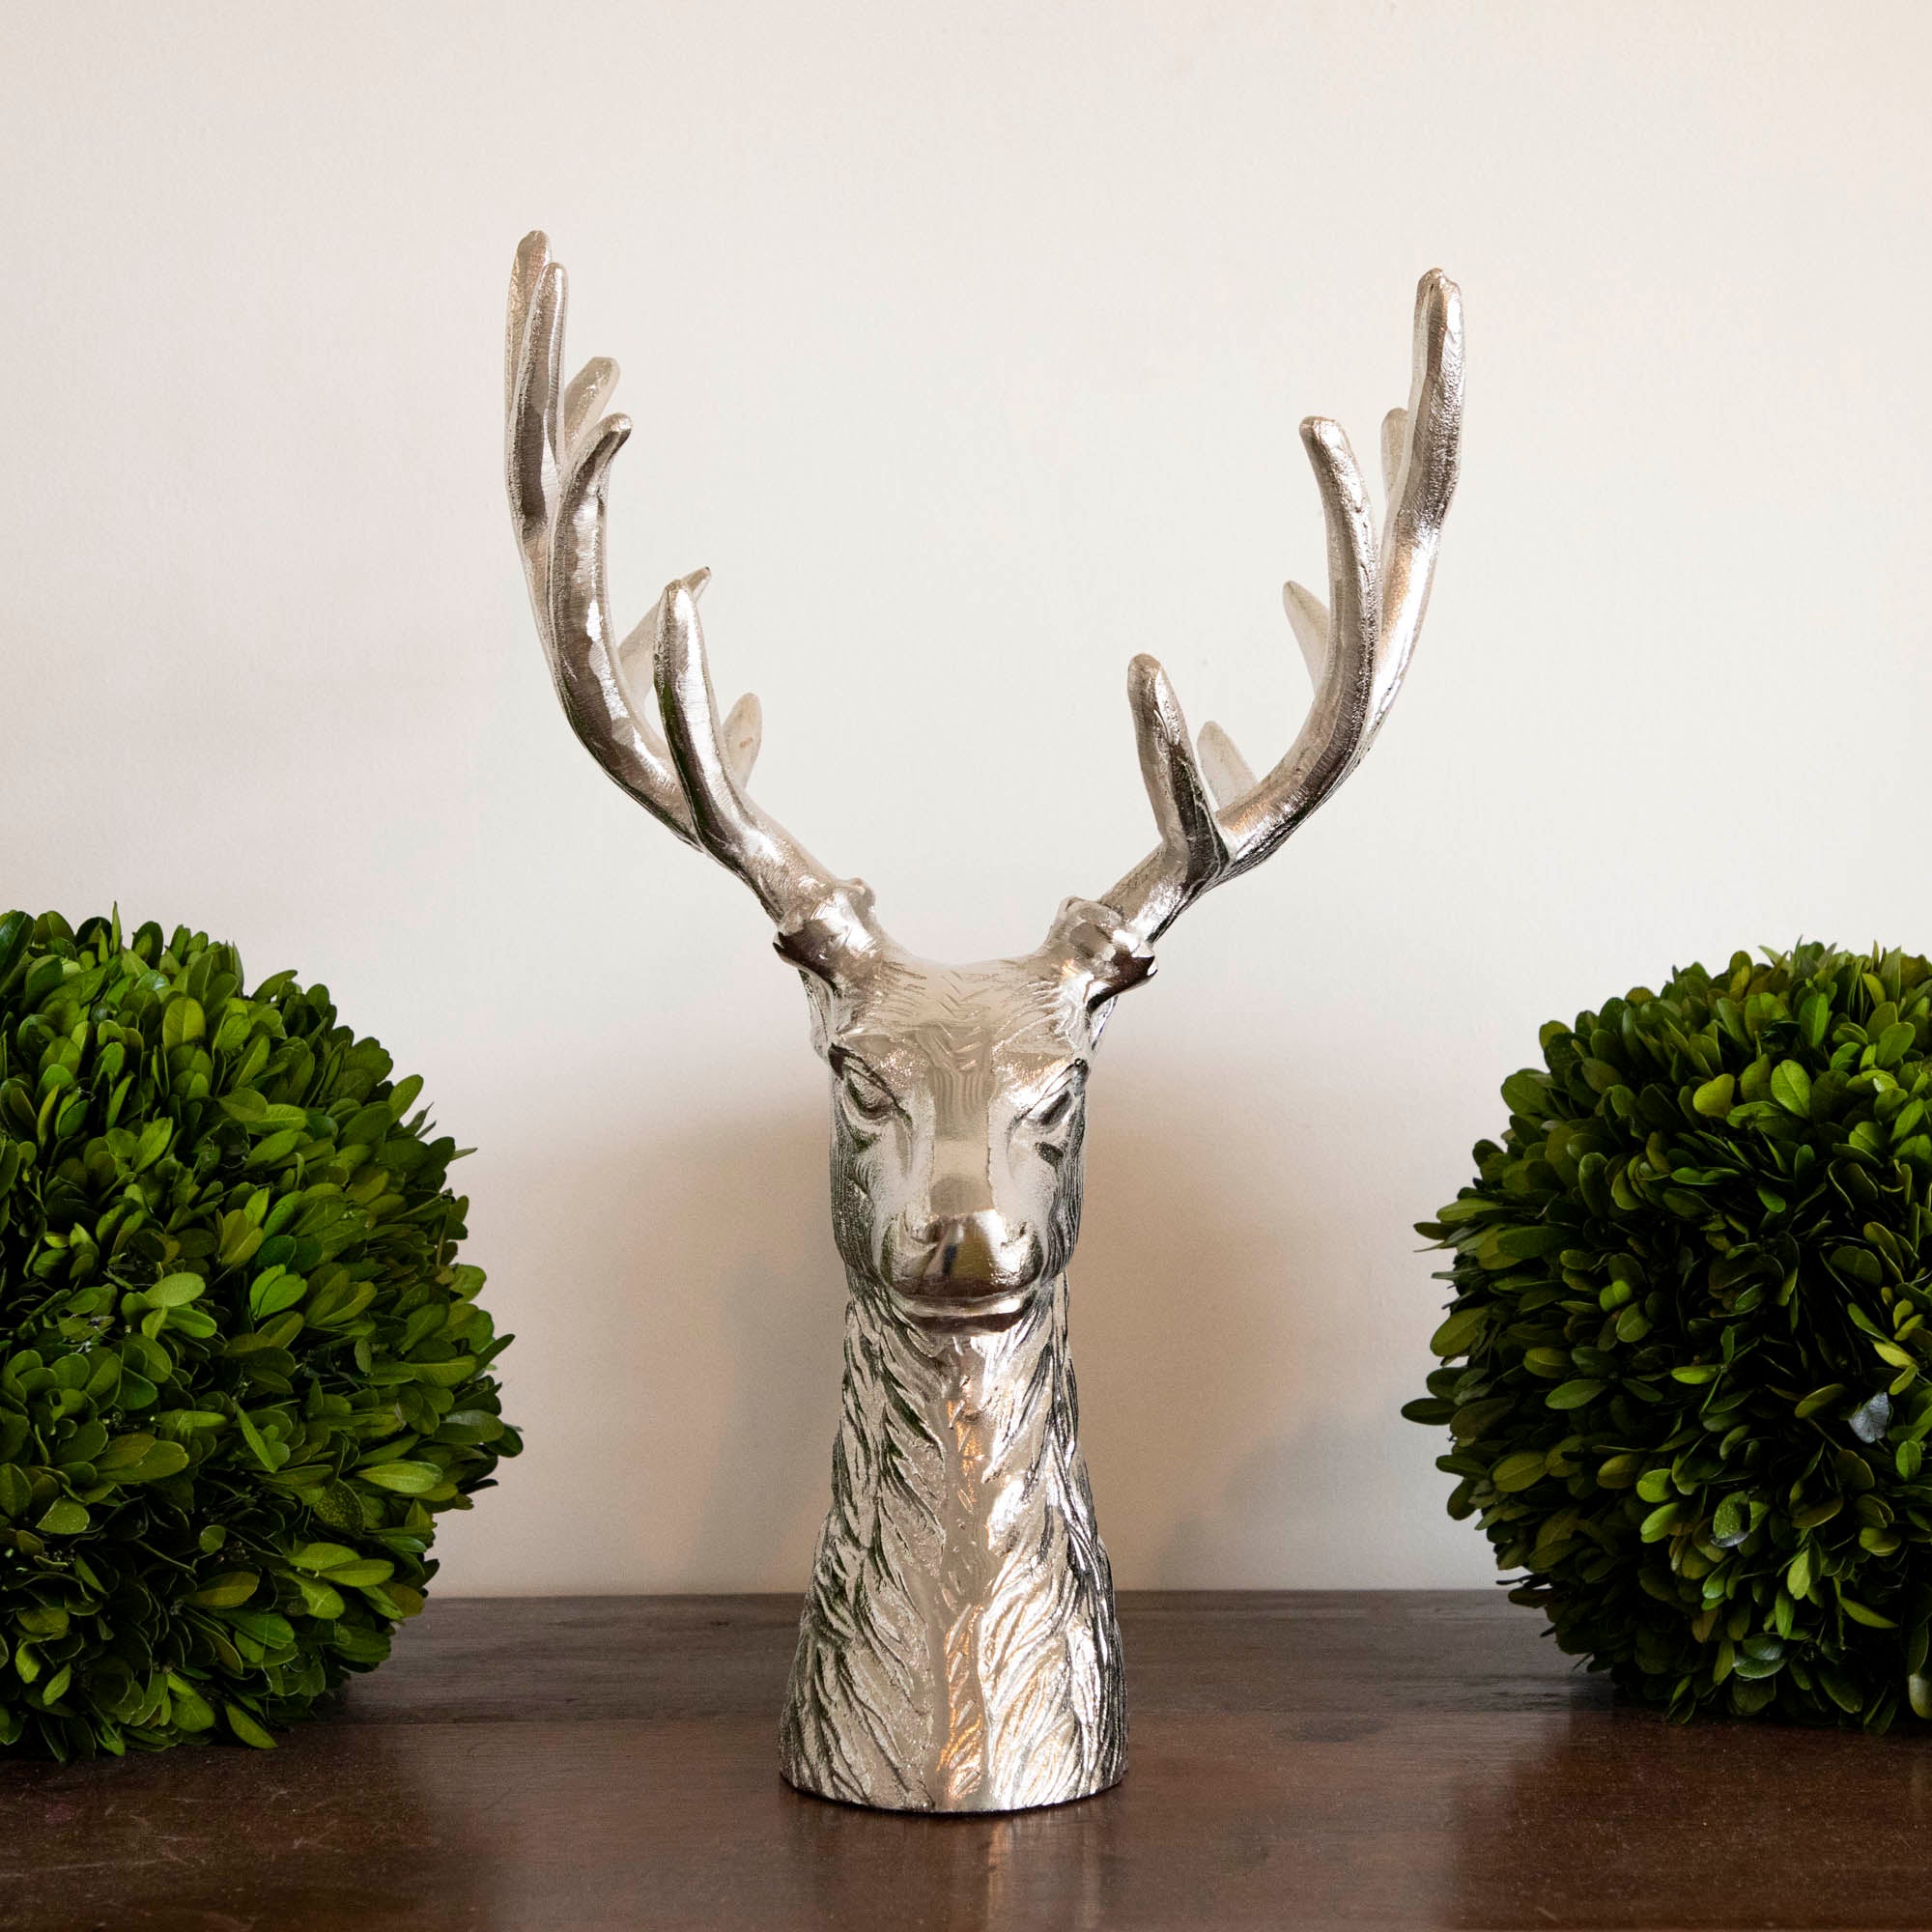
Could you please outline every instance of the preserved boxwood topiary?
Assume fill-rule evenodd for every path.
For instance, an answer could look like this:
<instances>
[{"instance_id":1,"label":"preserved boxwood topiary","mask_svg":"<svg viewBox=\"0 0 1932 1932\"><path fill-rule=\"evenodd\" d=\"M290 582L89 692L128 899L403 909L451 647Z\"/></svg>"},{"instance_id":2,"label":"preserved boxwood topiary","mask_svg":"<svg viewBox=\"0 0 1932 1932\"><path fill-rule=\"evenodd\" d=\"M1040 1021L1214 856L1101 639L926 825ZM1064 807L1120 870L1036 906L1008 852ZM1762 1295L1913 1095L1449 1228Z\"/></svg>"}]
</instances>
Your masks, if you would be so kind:
<instances>
[{"instance_id":1,"label":"preserved boxwood topiary","mask_svg":"<svg viewBox=\"0 0 1932 1932\"><path fill-rule=\"evenodd\" d=\"M348 1676L384 1659L394 1623L422 1609L436 1512L464 1506L520 1442L501 1420L490 1365L504 1343L473 1298L484 1275L452 1260L468 1205L444 1186L455 1145L411 1114L421 1081L390 1082L390 1056L339 1025L326 990L278 973L247 994L234 948L149 923L124 942L118 919L0 916L0 1746L72 1758L227 1734L257 1747Z\"/></svg>"},{"instance_id":2,"label":"preserved boxwood topiary","mask_svg":"<svg viewBox=\"0 0 1932 1932\"><path fill-rule=\"evenodd\" d=\"M1431 1344L1444 1361L1405 1414L1453 1431L1451 1516L1479 1515L1502 1570L1522 1573L1513 1597L1546 1610L1559 1645L1679 1719L1709 1709L1886 1728L1901 1714L1932 1718L1932 1480L1922 1445L1932 1426L1932 967L1898 951L1858 956L1811 943L1758 963L1740 952L1718 978L1695 966L1541 1034L1546 1065L1506 1080L1507 1133L1475 1149L1480 1177L1421 1232L1454 1249L1451 1311Z\"/></svg>"}]
</instances>

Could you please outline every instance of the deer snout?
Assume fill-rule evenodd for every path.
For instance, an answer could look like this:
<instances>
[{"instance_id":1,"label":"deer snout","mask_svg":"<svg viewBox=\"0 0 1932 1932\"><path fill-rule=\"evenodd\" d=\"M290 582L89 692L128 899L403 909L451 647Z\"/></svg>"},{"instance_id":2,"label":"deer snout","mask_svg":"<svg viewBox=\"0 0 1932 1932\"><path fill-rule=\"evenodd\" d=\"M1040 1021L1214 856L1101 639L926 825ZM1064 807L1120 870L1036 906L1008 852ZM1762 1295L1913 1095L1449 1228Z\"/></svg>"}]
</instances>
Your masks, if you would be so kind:
<instances>
[{"instance_id":1,"label":"deer snout","mask_svg":"<svg viewBox=\"0 0 1932 1932\"><path fill-rule=\"evenodd\" d=\"M981 1210L934 1219L909 1231L923 1253L917 1265L914 1292L925 1296L970 1298L1025 1289L1037 1278L1040 1264L1038 1245L1026 1226L1014 1227L995 1210Z\"/></svg>"}]
</instances>

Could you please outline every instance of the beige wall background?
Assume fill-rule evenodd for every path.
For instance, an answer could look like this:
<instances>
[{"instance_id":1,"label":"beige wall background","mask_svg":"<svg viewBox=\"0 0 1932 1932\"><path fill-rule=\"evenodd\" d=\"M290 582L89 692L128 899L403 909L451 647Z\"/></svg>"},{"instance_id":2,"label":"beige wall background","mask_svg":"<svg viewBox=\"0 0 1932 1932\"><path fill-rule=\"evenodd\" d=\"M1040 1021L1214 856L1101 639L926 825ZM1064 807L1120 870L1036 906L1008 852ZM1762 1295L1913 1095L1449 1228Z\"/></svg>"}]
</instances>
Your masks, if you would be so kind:
<instances>
[{"instance_id":1,"label":"beige wall background","mask_svg":"<svg viewBox=\"0 0 1932 1932\"><path fill-rule=\"evenodd\" d=\"M1223 719L1260 763L1287 744L1308 696L1277 587L1321 575L1321 525L1295 421L1336 413L1363 447L1406 387L1410 289L1437 262L1465 287L1470 365L1467 452L1427 636L1401 703L1363 771L1272 865L1195 909L1111 1029L1093 1102L1087 1228L1073 1276L1086 1437L1104 1529L1125 1585L1412 1585L1483 1580L1487 1546L1443 1517L1435 1440L1395 1414L1419 1388L1439 1292L1409 1225L1455 1192L1540 1024L1690 960L1802 934L1932 947L1922 832L1932 661L1926 632L1929 13L1917 5L855 4L4 7L1 12L0 902L189 922L236 938L257 974L295 964L427 1081L442 1123L479 1151L463 1171L528 1454L444 1541L447 1585L469 1592L798 1587L826 1498L843 1288L826 1225L824 1087L798 993L743 888L663 835L598 775L556 714L529 624L499 485L500 301L515 241L540 223L574 274L573 354L615 354L638 428L612 488L615 597L629 623L671 574L713 565L707 618L721 683L766 698L762 797L834 865L864 871L907 944L969 958L1033 945L1061 895L1099 891L1151 841L1122 687L1131 652L1157 649L1195 717Z\"/></svg>"}]
</instances>

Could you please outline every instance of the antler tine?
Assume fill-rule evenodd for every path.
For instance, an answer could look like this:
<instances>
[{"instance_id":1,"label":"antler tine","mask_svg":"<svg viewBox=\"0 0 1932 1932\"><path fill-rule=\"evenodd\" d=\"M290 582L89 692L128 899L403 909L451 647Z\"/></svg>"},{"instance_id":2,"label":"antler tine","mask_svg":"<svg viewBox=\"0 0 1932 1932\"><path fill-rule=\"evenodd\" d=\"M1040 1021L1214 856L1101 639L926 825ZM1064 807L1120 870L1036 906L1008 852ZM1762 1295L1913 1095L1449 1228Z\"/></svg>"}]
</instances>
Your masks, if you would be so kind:
<instances>
[{"instance_id":1,"label":"antler tine","mask_svg":"<svg viewBox=\"0 0 1932 1932\"><path fill-rule=\"evenodd\" d=\"M1202 769L1190 742L1184 716L1164 669L1152 657L1143 654L1131 660L1128 686L1143 777L1161 838L1158 893L1161 903L1148 907L1161 925L1189 899L1210 886L1230 858Z\"/></svg>"},{"instance_id":2,"label":"antler tine","mask_svg":"<svg viewBox=\"0 0 1932 1932\"><path fill-rule=\"evenodd\" d=\"M1432 270L1422 278L1417 290L1411 394L1403 417L1400 471L1388 480L1389 511L1383 541L1385 570L1383 652L1368 736L1372 736L1397 695L1424 620L1441 531L1458 478L1463 379L1461 290L1439 270Z\"/></svg>"},{"instance_id":3,"label":"antler tine","mask_svg":"<svg viewBox=\"0 0 1932 1932\"><path fill-rule=\"evenodd\" d=\"M506 354L506 472L509 497L536 622L560 702L576 734L613 781L688 842L695 842L688 809L663 745L646 719L629 700L611 625L607 577L606 504L609 466L630 433L630 420L618 414L589 423L617 383L616 364L595 357L563 391L560 384L567 294L564 270L551 259L547 237L534 231L519 245L510 288Z\"/></svg>"},{"instance_id":4,"label":"antler tine","mask_svg":"<svg viewBox=\"0 0 1932 1932\"><path fill-rule=\"evenodd\" d=\"M762 745L762 709L756 695L747 692L735 702L724 721L723 738L727 762L741 786L749 781Z\"/></svg>"},{"instance_id":5,"label":"antler tine","mask_svg":"<svg viewBox=\"0 0 1932 1932\"><path fill-rule=\"evenodd\" d=\"M1256 784L1255 776L1230 735L1216 723L1211 721L1203 726L1197 740L1199 759L1217 804L1223 808L1231 805Z\"/></svg>"},{"instance_id":6,"label":"antler tine","mask_svg":"<svg viewBox=\"0 0 1932 1932\"><path fill-rule=\"evenodd\" d=\"M1408 407L1391 412L1382 427L1381 453L1389 509L1378 540L1359 469L1340 426L1321 418L1308 418L1300 429L1322 500L1327 536L1329 606L1293 582L1284 588L1286 611L1317 688L1308 716L1288 753L1258 782L1218 725L1203 730L1201 753L1221 806L1210 817L1223 853L1216 864L1199 828L1183 838L1189 780L1200 794L1200 765L1173 757L1151 719L1176 704L1157 667L1138 659L1129 680L1143 764L1161 832L1161 844L1106 895L1128 928L1151 941L1201 893L1256 866L1271 854L1359 762L1398 692L1422 624L1442 524L1456 482L1463 391L1461 294L1439 270L1422 277L1416 297L1413 373Z\"/></svg>"},{"instance_id":7,"label":"antler tine","mask_svg":"<svg viewBox=\"0 0 1932 1932\"><path fill-rule=\"evenodd\" d=\"M506 470L512 510L528 563L541 560L531 554L547 524L555 441L554 399L562 334L563 278L561 270L550 260L547 237L533 230L518 246L510 286L506 336Z\"/></svg>"},{"instance_id":8,"label":"antler tine","mask_svg":"<svg viewBox=\"0 0 1932 1932\"><path fill-rule=\"evenodd\" d=\"M750 885L776 923L828 898L840 882L748 796L742 785L743 770L728 726L721 728L696 604L710 575L706 570L668 584L658 604L655 682L669 752L689 805L697 843ZM731 714L742 734L745 722L743 701Z\"/></svg>"},{"instance_id":9,"label":"antler tine","mask_svg":"<svg viewBox=\"0 0 1932 1932\"><path fill-rule=\"evenodd\" d=\"M1367 491L1345 432L1331 420L1311 417L1301 424L1301 434L1321 497L1327 532L1329 605L1326 611L1299 585L1287 585L1283 596L1308 660L1314 662L1315 615L1321 616L1322 664L1310 712L1288 753L1246 796L1230 808L1229 842L1235 853L1226 876L1233 876L1265 859L1350 771L1366 743L1381 622L1381 576L1378 543Z\"/></svg>"}]
</instances>

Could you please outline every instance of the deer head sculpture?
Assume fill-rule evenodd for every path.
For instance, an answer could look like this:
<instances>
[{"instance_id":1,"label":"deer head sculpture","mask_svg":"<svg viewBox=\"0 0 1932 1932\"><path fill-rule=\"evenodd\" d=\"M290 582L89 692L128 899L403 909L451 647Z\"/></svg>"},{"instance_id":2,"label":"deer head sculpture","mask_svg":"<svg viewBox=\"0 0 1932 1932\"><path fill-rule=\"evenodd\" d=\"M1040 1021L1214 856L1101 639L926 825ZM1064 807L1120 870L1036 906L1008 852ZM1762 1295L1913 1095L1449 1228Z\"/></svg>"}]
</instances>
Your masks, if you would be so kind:
<instances>
[{"instance_id":1,"label":"deer head sculpture","mask_svg":"<svg viewBox=\"0 0 1932 1932\"><path fill-rule=\"evenodd\" d=\"M890 939L863 882L832 872L755 802L747 787L761 741L760 707L748 694L720 721L696 609L708 572L675 580L627 637L612 627L607 587L605 502L610 466L632 425L604 412L618 372L599 357L563 383L564 277L539 233L519 248L510 291L506 389L508 492L538 629L566 718L609 777L681 840L709 854L746 882L776 927L776 951L800 973L833 1090L832 1219L850 1288L832 1504L808 1595L780 1743L783 1775L808 1792L894 1809L995 1810L1059 1802L1106 1788L1124 1771L1125 1721L1110 1571L1094 1526L1066 1346L1066 1267L1078 1231L1088 1069L1114 1001L1154 972L1154 943L1195 898L1268 858L1361 759L1399 691L1424 614L1439 533L1456 479L1463 368L1459 292L1437 271L1417 289L1411 400L1382 425L1387 511L1378 530L1346 436L1322 418L1301 426L1327 520L1329 602L1289 583L1286 611L1317 689L1306 723L1287 753L1259 780L1216 724L1192 741L1166 673L1151 656L1132 661L1127 693L1159 842L1098 899L1067 899L1037 951L1018 958L953 967L917 959Z\"/></svg>"}]
</instances>

